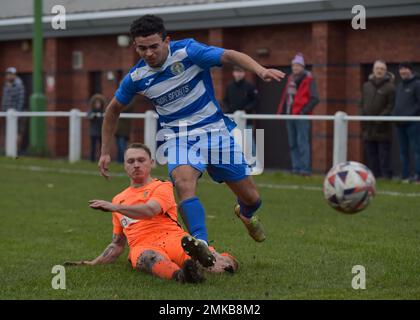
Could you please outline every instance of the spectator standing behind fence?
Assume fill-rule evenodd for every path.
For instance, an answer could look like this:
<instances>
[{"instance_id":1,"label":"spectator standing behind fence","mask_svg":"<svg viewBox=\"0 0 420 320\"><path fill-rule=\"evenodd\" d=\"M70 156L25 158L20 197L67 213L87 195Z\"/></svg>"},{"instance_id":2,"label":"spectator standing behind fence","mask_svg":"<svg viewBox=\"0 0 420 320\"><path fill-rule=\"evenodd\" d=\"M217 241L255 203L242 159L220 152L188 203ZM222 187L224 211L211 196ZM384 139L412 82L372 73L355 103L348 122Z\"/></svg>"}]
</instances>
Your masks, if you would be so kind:
<instances>
[{"instance_id":1,"label":"spectator standing behind fence","mask_svg":"<svg viewBox=\"0 0 420 320\"><path fill-rule=\"evenodd\" d=\"M88 114L89 124L90 146L90 161L95 162L96 160L96 156L98 152L101 145L101 131L103 119L103 114L106 103L106 98L100 94L96 94L91 97L89 104L89 110Z\"/></svg>"},{"instance_id":2,"label":"spectator standing behind fence","mask_svg":"<svg viewBox=\"0 0 420 320\"><path fill-rule=\"evenodd\" d=\"M131 130L131 119L125 118L119 118L117 128L115 134L117 149L117 161L120 163L124 163L124 156L130 136ZM133 108L133 104L132 103L123 108L122 113L128 113L132 112Z\"/></svg>"},{"instance_id":3,"label":"spectator standing behind fence","mask_svg":"<svg viewBox=\"0 0 420 320\"><path fill-rule=\"evenodd\" d=\"M23 83L21 79L17 76L17 71L15 67L10 67L6 69L5 83L3 87L2 102L2 111L6 112L6 111L10 109L14 109L17 111L24 111L25 92L25 88ZM18 123L18 150L21 150L24 137L25 133L27 129L28 118L20 117Z\"/></svg>"},{"instance_id":4,"label":"spectator standing behind fence","mask_svg":"<svg viewBox=\"0 0 420 320\"><path fill-rule=\"evenodd\" d=\"M368 81L364 83L362 93L361 109L360 111L361 115L372 116L387 116L391 115L395 101L395 87L394 82L395 78L393 74L387 71L387 67L385 62L381 60L376 60L373 67L373 72L369 77ZM382 122L376 121L374 122L362 122L362 126L365 154L368 166L376 177L392 178L391 165L390 166L391 158L392 124L389 122Z\"/></svg>"},{"instance_id":5,"label":"spectator standing behind fence","mask_svg":"<svg viewBox=\"0 0 420 320\"><path fill-rule=\"evenodd\" d=\"M399 65L399 73L402 79L402 80L397 86L396 91L395 106L393 115L398 116L420 116L420 79L419 75L414 73L412 64L408 62L404 62ZM414 149L415 175L414 179L416 183L420 183L420 122L397 122L396 125L400 149L400 156L402 164L402 181L406 183L410 182L410 148Z\"/></svg>"},{"instance_id":6,"label":"spectator standing behind fence","mask_svg":"<svg viewBox=\"0 0 420 320\"><path fill-rule=\"evenodd\" d=\"M241 110L247 113L255 113L258 106L258 92L254 85L245 79L246 74L245 70L238 66L234 66L232 74L233 80L227 85L225 95L223 101L224 112L229 113L233 113L238 110ZM247 146L252 146L251 151L253 155L256 151L255 142L252 138L253 124L252 126L252 120L247 122L246 128L252 132L250 133L246 133L245 137Z\"/></svg>"},{"instance_id":7,"label":"spectator standing behind fence","mask_svg":"<svg viewBox=\"0 0 420 320\"><path fill-rule=\"evenodd\" d=\"M224 112L229 113L233 113L238 110L246 111L244 112L248 113L255 113L258 103L258 94L257 90L253 84L245 80L245 70L238 66L234 66L232 74L234 79L227 85L225 95L223 100Z\"/></svg>"},{"instance_id":8,"label":"spectator standing behind fence","mask_svg":"<svg viewBox=\"0 0 420 320\"><path fill-rule=\"evenodd\" d=\"M287 81L282 94L277 113L281 113L291 115L311 115L314 108L318 103L319 99L315 80L311 72L305 69L305 64L303 55L299 52L291 62L292 73L288 77ZM310 176L312 171L311 164L310 132L311 128L310 120L287 120L286 124L292 164L292 173L304 176Z\"/></svg>"},{"instance_id":9,"label":"spectator standing behind fence","mask_svg":"<svg viewBox=\"0 0 420 320\"><path fill-rule=\"evenodd\" d=\"M6 69L5 83L3 88L2 103L2 110L6 112L7 110L12 108L18 111L23 111L24 107L25 93L25 89L22 81L17 75L17 71L15 67L10 67Z\"/></svg>"}]
</instances>

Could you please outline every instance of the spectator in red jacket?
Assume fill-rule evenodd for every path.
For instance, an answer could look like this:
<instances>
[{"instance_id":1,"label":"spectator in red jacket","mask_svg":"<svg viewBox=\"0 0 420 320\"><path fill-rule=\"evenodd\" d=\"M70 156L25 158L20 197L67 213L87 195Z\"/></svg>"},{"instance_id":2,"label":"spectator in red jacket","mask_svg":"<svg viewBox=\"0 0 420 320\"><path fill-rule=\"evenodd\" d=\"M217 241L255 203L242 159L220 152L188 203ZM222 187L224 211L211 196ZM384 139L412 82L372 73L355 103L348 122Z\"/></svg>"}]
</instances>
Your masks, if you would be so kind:
<instances>
[{"instance_id":1,"label":"spectator in red jacket","mask_svg":"<svg viewBox=\"0 0 420 320\"><path fill-rule=\"evenodd\" d=\"M278 113L282 112L283 114L294 115L305 115L312 114L314 107L318 104L319 100L315 81L311 73L305 69L305 64L303 55L299 52L294 58L291 63L292 72L289 76L278 107ZM309 120L289 120L286 122L292 165L292 173L299 174L305 176L311 175L311 165L310 134L311 126Z\"/></svg>"}]
</instances>

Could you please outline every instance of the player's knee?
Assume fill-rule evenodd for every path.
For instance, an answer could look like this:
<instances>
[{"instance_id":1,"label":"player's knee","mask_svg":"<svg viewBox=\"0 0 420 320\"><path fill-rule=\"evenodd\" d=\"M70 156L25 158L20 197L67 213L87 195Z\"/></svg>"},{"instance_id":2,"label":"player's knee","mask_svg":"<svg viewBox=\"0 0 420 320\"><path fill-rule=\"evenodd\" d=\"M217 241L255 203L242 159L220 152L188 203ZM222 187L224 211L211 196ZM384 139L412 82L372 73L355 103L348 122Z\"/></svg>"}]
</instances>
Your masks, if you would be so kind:
<instances>
[{"instance_id":1,"label":"player's knee","mask_svg":"<svg viewBox=\"0 0 420 320\"><path fill-rule=\"evenodd\" d=\"M147 271L145 272L152 273L152 269L155 264L159 261L163 260L165 258L155 251L151 250L145 250L139 257L137 261L137 269Z\"/></svg>"},{"instance_id":2,"label":"player's knee","mask_svg":"<svg viewBox=\"0 0 420 320\"><path fill-rule=\"evenodd\" d=\"M177 191L179 197L180 197L181 201L184 199L189 198L195 195L196 187L196 180L188 177L178 177L174 179L174 184Z\"/></svg>"}]
</instances>

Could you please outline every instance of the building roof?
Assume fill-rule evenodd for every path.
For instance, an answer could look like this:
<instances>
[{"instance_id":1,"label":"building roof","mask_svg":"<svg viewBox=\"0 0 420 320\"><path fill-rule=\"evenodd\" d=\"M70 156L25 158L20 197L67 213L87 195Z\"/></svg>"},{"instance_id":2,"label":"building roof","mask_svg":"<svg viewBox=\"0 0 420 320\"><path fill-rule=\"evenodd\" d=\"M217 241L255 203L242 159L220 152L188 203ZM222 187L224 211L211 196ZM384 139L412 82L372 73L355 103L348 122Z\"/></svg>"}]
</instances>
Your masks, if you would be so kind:
<instances>
[{"instance_id":1,"label":"building roof","mask_svg":"<svg viewBox=\"0 0 420 320\"><path fill-rule=\"evenodd\" d=\"M66 13L75 13L98 12L144 8L157 8L177 6L219 3L238 2L238 0L117 0L88 0L43 0L43 11L45 15L51 14L51 8L55 5L63 5L66 9ZM0 19L32 16L33 0L14 0L12 1L5 1L1 4ZM242 0L242 2L248 1L250 0Z\"/></svg>"},{"instance_id":2,"label":"building roof","mask_svg":"<svg viewBox=\"0 0 420 320\"><path fill-rule=\"evenodd\" d=\"M219 27L234 27L334 20L346 20L350 22L354 15L351 11L354 2L343 0L117 0L43 0L44 6L43 28L45 37L85 36L90 35L127 33L131 21L144 14L156 14L162 17L168 30L201 29ZM11 1L2 1L0 13L0 40L6 40L27 39L32 37L32 0L15 0ZM407 16L420 15L420 5L419 0L360 0L356 3L365 6L367 18ZM51 12L53 5L63 5L66 10L66 30L54 30L51 23L54 16Z\"/></svg>"}]
</instances>

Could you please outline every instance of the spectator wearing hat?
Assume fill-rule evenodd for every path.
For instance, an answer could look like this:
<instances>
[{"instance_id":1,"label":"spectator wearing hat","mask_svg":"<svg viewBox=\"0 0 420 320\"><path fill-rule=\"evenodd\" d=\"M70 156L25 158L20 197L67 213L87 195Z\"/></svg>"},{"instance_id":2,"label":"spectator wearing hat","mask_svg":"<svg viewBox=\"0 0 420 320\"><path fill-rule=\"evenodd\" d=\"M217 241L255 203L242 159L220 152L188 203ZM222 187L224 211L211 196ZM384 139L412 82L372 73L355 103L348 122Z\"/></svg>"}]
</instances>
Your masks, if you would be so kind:
<instances>
[{"instance_id":1,"label":"spectator wearing hat","mask_svg":"<svg viewBox=\"0 0 420 320\"><path fill-rule=\"evenodd\" d=\"M5 72L5 82L3 87L2 100L1 104L2 106L2 111L6 112L7 110L12 109L19 111L24 111L25 92L25 88L23 83L21 79L17 76L17 71L15 67L8 67ZM27 118L20 117L18 123L18 150L21 151L24 138L27 128Z\"/></svg>"},{"instance_id":2,"label":"spectator wearing hat","mask_svg":"<svg viewBox=\"0 0 420 320\"><path fill-rule=\"evenodd\" d=\"M288 77L285 87L282 94L277 113L281 113L289 115L310 115L315 107L319 102L318 94L315 80L311 72L305 69L305 64L303 55L298 52L291 63L292 72ZM287 120L286 124L292 164L292 173L306 176L311 175L310 133L311 127L309 120Z\"/></svg>"},{"instance_id":3,"label":"spectator wearing hat","mask_svg":"<svg viewBox=\"0 0 420 320\"><path fill-rule=\"evenodd\" d=\"M420 116L420 79L418 74L414 73L412 64L408 62L404 62L399 65L399 73L402 80L397 86L396 91L395 106L393 115L398 116ZM414 180L418 183L420 183L420 122L397 122L396 125L400 149L400 157L402 164L402 181L406 183L410 182L410 147L414 152L414 161L415 175Z\"/></svg>"},{"instance_id":4,"label":"spectator wearing hat","mask_svg":"<svg viewBox=\"0 0 420 320\"><path fill-rule=\"evenodd\" d=\"M13 108L17 111L23 111L24 107L25 93L25 88L21 79L17 75L17 70L13 67L8 67L6 71L5 83L3 87L2 104L2 110L6 111Z\"/></svg>"}]
</instances>

